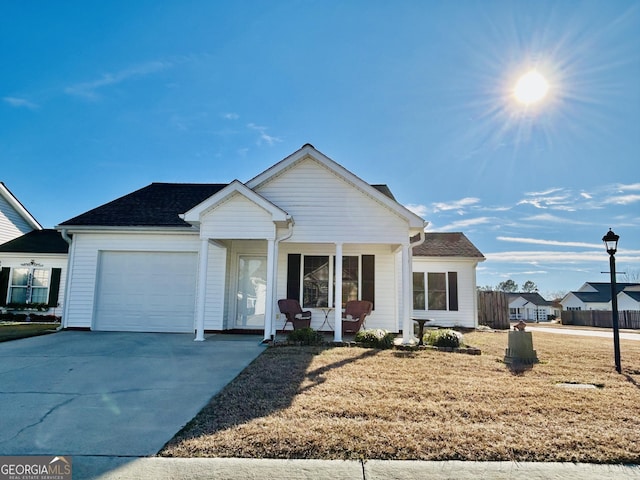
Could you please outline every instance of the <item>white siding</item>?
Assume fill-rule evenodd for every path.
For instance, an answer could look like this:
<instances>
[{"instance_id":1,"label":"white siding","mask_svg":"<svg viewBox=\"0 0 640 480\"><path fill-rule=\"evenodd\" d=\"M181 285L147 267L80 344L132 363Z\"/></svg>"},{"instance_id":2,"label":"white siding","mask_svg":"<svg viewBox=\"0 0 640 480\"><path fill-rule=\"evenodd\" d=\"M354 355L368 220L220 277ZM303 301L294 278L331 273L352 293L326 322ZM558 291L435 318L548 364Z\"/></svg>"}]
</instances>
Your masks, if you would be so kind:
<instances>
[{"instance_id":1,"label":"white siding","mask_svg":"<svg viewBox=\"0 0 640 480\"><path fill-rule=\"evenodd\" d=\"M428 326L456 327L456 326L472 328L477 327L477 314L475 274L476 263L472 261L458 260L454 259L446 260L424 257L412 257L413 272L443 273L452 272L457 272L458 300L458 311L430 310L413 310L414 318L427 318L433 320L426 325Z\"/></svg>"},{"instance_id":2,"label":"white siding","mask_svg":"<svg viewBox=\"0 0 640 480\"><path fill-rule=\"evenodd\" d=\"M295 221L294 232L290 242L335 242L340 241L350 243L402 243L408 240L408 223L396 213L333 173L313 159L306 159L259 187L256 191L270 201L292 216Z\"/></svg>"},{"instance_id":3,"label":"white siding","mask_svg":"<svg viewBox=\"0 0 640 480\"><path fill-rule=\"evenodd\" d=\"M343 256L375 255L375 309L366 320L366 328L383 328L397 333L398 327L395 282L399 276L395 271L395 256L390 250L389 246L346 244L343 248ZM335 246L327 244L306 245L282 242L279 249L278 272L276 290L276 299L286 298L287 288L287 266L288 254L317 255L335 255ZM312 309L312 328L319 329L324 320L322 309ZM279 318L276 319L276 326L279 331L284 324L284 318L279 313L276 301L274 307ZM329 318L330 324L334 326L334 312L331 312Z\"/></svg>"},{"instance_id":4,"label":"white siding","mask_svg":"<svg viewBox=\"0 0 640 480\"><path fill-rule=\"evenodd\" d=\"M618 296L618 311L629 310L640 310L640 303L632 298L624 292L620 292Z\"/></svg>"},{"instance_id":5,"label":"white siding","mask_svg":"<svg viewBox=\"0 0 640 480\"><path fill-rule=\"evenodd\" d=\"M227 270L227 253L228 249L215 245L209 245L209 251L207 281L207 290L205 304L205 319L204 326L205 330L223 330L225 327L224 322L225 300L225 285Z\"/></svg>"},{"instance_id":6,"label":"white siding","mask_svg":"<svg viewBox=\"0 0 640 480\"><path fill-rule=\"evenodd\" d=\"M202 237L218 239L249 239L262 238L275 239L275 226L269 213L242 195L237 193L211 211L203 215L200 228Z\"/></svg>"},{"instance_id":7,"label":"white siding","mask_svg":"<svg viewBox=\"0 0 640 480\"><path fill-rule=\"evenodd\" d=\"M0 195L0 244L5 243L33 230L33 227Z\"/></svg>"},{"instance_id":8,"label":"white siding","mask_svg":"<svg viewBox=\"0 0 640 480\"><path fill-rule=\"evenodd\" d=\"M568 310L569 308L574 309L578 308L582 310L586 310L584 302L577 297L571 292L561 301L564 310Z\"/></svg>"},{"instance_id":9,"label":"white siding","mask_svg":"<svg viewBox=\"0 0 640 480\"><path fill-rule=\"evenodd\" d=\"M68 303L66 307L66 327L91 327L94 314L94 306L98 255L98 251L151 251L184 252L199 252L199 241L197 233L181 234L150 234L138 233L134 234L113 232L97 234L89 233L74 233L73 238L74 246L70 257L72 273L67 299Z\"/></svg>"}]
</instances>

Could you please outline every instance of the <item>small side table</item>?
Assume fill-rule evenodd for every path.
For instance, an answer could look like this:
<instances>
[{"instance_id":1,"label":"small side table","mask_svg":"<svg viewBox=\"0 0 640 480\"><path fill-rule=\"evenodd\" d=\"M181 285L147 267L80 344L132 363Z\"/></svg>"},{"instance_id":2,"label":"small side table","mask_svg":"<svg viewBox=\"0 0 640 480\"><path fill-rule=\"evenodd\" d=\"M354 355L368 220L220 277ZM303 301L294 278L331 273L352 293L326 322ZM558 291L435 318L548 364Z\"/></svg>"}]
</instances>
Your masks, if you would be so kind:
<instances>
[{"instance_id":1,"label":"small side table","mask_svg":"<svg viewBox=\"0 0 640 480\"><path fill-rule=\"evenodd\" d=\"M415 318L411 319L418 324L419 328L419 334L418 332L419 339L418 344L419 346L424 344L423 339L424 331L424 327L425 323L432 321L429 319Z\"/></svg>"},{"instance_id":2,"label":"small side table","mask_svg":"<svg viewBox=\"0 0 640 480\"><path fill-rule=\"evenodd\" d=\"M325 324L329 327L332 332L334 330L330 323L328 319L329 318L329 314L335 309L332 308L323 308L321 309L324 314L325 318L319 329L321 331Z\"/></svg>"}]
</instances>

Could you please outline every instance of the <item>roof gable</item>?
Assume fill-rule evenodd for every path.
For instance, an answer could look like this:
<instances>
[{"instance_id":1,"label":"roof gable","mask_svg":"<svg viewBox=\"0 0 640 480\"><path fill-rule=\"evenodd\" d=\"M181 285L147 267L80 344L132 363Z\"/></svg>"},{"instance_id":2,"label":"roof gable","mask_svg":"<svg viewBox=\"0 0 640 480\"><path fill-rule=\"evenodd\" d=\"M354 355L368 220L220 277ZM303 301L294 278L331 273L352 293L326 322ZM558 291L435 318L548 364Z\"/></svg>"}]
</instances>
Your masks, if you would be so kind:
<instances>
[{"instance_id":1,"label":"roof gable","mask_svg":"<svg viewBox=\"0 0 640 480\"><path fill-rule=\"evenodd\" d=\"M486 258L462 232L448 232L444 233L438 232L425 232L425 239L423 243L414 247L413 252L413 257L457 257L474 258L482 261Z\"/></svg>"},{"instance_id":2,"label":"roof gable","mask_svg":"<svg viewBox=\"0 0 640 480\"><path fill-rule=\"evenodd\" d=\"M386 185L379 185L373 186L367 183L339 164L317 150L310 144L305 144L303 147L245 183L251 190L256 190L284 172L292 168L300 162L310 159L320 164L335 175L407 220L411 228L424 228L426 221L397 202Z\"/></svg>"},{"instance_id":3,"label":"roof gable","mask_svg":"<svg viewBox=\"0 0 640 480\"><path fill-rule=\"evenodd\" d=\"M40 230L43 228L40 224L13 194L3 182L0 182L0 196L16 213L18 215L27 223L32 230Z\"/></svg>"},{"instance_id":4,"label":"roof gable","mask_svg":"<svg viewBox=\"0 0 640 480\"><path fill-rule=\"evenodd\" d=\"M291 218L287 213L272 203L237 180L236 180L202 202L192 208L180 216L184 220L189 223L195 225L199 224L202 216L235 195L240 195L261 208L271 215L274 222L288 222Z\"/></svg>"},{"instance_id":5,"label":"roof gable","mask_svg":"<svg viewBox=\"0 0 640 480\"><path fill-rule=\"evenodd\" d=\"M537 306L551 306L552 302L546 300L537 292L525 292L521 293L516 293L508 294L509 303L513 302L515 299L520 298L524 299L527 302Z\"/></svg>"},{"instance_id":6,"label":"roof gable","mask_svg":"<svg viewBox=\"0 0 640 480\"><path fill-rule=\"evenodd\" d=\"M628 296L632 299L638 302L640 302L640 291L630 290L624 290L622 293Z\"/></svg>"}]
</instances>

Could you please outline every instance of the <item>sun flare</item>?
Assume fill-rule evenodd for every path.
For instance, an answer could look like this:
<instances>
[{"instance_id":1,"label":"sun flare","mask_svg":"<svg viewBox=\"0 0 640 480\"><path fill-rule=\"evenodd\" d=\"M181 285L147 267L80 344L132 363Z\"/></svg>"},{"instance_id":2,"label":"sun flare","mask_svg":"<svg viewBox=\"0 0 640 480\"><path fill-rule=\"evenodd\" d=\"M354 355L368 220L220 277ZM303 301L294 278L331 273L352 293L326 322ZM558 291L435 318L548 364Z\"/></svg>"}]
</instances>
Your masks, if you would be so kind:
<instances>
[{"instance_id":1,"label":"sun flare","mask_svg":"<svg viewBox=\"0 0 640 480\"><path fill-rule=\"evenodd\" d=\"M520 77L515 86L514 93L516 99L521 103L528 105L536 103L544 99L548 92L549 88L549 84L543 75L536 70L532 70Z\"/></svg>"}]
</instances>

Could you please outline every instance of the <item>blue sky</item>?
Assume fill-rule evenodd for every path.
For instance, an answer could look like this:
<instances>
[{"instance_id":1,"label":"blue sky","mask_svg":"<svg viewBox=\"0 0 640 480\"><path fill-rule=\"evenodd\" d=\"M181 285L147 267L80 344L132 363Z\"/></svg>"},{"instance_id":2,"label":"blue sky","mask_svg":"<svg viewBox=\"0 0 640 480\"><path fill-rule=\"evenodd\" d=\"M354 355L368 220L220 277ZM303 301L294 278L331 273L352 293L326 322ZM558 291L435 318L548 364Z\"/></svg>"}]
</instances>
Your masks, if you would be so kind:
<instances>
[{"instance_id":1,"label":"blue sky","mask_svg":"<svg viewBox=\"0 0 640 480\"><path fill-rule=\"evenodd\" d=\"M368 182L388 184L398 200L430 221L428 231L463 231L488 258L478 269L478 285L494 285L510 277L520 284L532 279L544 294L577 289L584 281L608 281L608 258L600 240L611 226L620 236L618 271L640 273L640 3L636 1L343 1L150 1L95 2L3 1L0 19L0 49L3 68L0 77L0 178L46 228L155 181L217 183L249 179L308 142ZM525 106L515 101L512 92L518 77L533 68L546 75L550 94L540 104Z\"/></svg>"}]
</instances>

